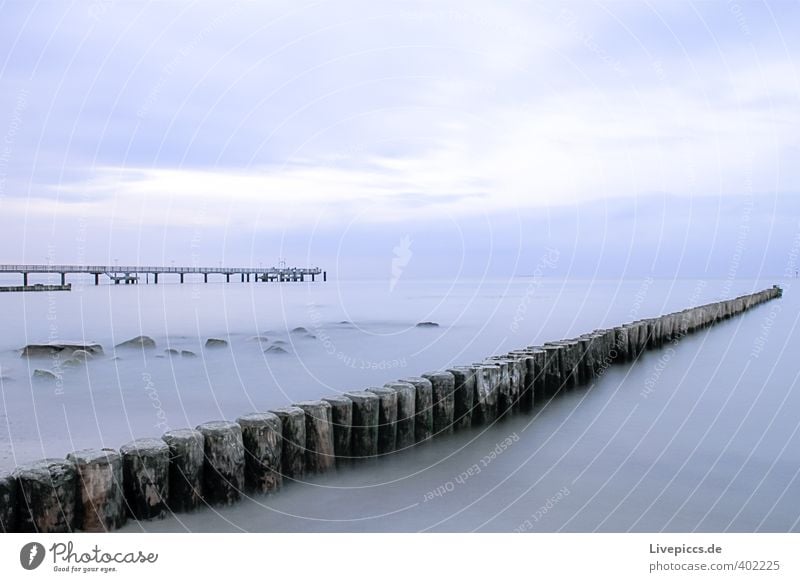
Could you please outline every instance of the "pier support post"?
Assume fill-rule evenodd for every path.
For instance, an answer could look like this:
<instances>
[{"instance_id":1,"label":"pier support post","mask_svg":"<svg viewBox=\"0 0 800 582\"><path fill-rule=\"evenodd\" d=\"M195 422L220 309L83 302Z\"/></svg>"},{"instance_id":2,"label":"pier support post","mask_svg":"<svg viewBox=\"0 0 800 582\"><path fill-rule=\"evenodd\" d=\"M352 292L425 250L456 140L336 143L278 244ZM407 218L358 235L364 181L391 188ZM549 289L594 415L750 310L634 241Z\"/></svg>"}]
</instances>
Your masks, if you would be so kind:
<instances>
[{"instance_id":1,"label":"pier support post","mask_svg":"<svg viewBox=\"0 0 800 582\"><path fill-rule=\"evenodd\" d=\"M325 271L323 271L323 282L326 282L327 280L327 272Z\"/></svg>"},{"instance_id":2,"label":"pier support post","mask_svg":"<svg viewBox=\"0 0 800 582\"><path fill-rule=\"evenodd\" d=\"M61 283L61 284L63 287L66 283L66 278L65 280L66 274L67 273L60 273Z\"/></svg>"},{"instance_id":3,"label":"pier support post","mask_svg":"<svg viewBox=\"0 0 800 582\"><path fill-rule=\"evenodd\" d=\"M17 483L10 473L0 471L0 533L10 533L16 531L17 525Z\"/></svg>"},{"instance_id":4,"label":"pier support post","mask_svg":"<svg viewBox=\"0 0 800 582\"><path fill-rule=\"evenodd\" d=\"M230 505L239 499L244 486L245 458L241 427L238 423L226 421L213 421L199 425L197 429L204 437L204 453L205 459L203 472L204 476L203 489L204 499L213 504Z\"/></svg>"},{"instance_id":5,"label":"pier support post","mask_svg":"<svg viewBox=\"0 0 800 582\"><path fill-rule=\"evenodd\" d=\"M75 464L78 481L76 528L88 532L105 532L117 529L125 523L127 517L122 486L123 480L122 460L119 454L111 449L83 450L67 454L67 460Z\"/></svg>"},{"instance_id":6,"label":"pier support post","mask_svg":"<svg viewBox=\"0 0 800 582\"><path fill-rule=\"evenodd\" d=\"M385 387L373 387L366 390L373 393L379 397L379 417L378 440L378 453L382 455L394 452L396 448L397 432L397 394L395 390Z\"/></svg>"},{"instance_id":7,"label":"pier support post","mask_svg":"<svg viewBox=\"0 0 800 582\"><path fill-rule=\"evenodd\" d=\"M208 273L204 273L204 283L208 283Z\"/></svg>"},{"instance_id":8,"label":"pier support post","mask_svg":"<svg viewBox=\"0 0 800 582\"><path fill-rule=\"evenodd\" d=\"M45 459L16 469L12 475L16 479L18 488L18 502L17 531L24 533L66 533L74 531L75 523L75 510L77 502L77 475L74 463L60 459Z\"/></svg>"},{"instance_id":9,"label":"pier support post","mask_svg":"<svg viewBox=\"0 0 800 582\"><path fill-rule=\"evenodd\" d=\"M153 273L154 275L154 284L158 284L158 273Z\"/></svg>"},{"instance_id":10,"label":"pier support post","mask_svg":"<svg viewBox=\"0 0 800 582\"><path fill-rule=\"evenodd\" d=\"M453 375L455 383L454 394L454 428L459 429L467 429L471 427L472 423L472 414L476 380L475 377L476 372L474 367L460 366L446 370Z\"/></svg>"},{"instance_id":11,"label":"pier support post","mask_svg":"<svg viewBox=\"0 0 800 582\"><path fill-rule=\"evenodd\" d=\"M292 406L269 410L281 420L283 437L282 448L282 459L281 464L283 476L290 479L301 479L305 472L305 457L306 433L305 412L299 408Z\"/></svg>"},{"instance_id":12,"label":"pier support post","mask_svg":"<svg viewBox=\"0 0 800 582\"><path fill-rule=\"evenodd\" d=\"M184 282L184 275L182 272L180 275L180 283L183 284Z\"/></svg>"},{"instance_id":13,"label":"pier support post","mask_svg":"<svg viewBox=\"0 0 800 582\"><path fill-rule=\"evenodd\" d=\"M411 384L404 382L389 382L383 386L395 391L397 395L397 409L396 450L403 450L412 447L415 443L416 388Z\"/></svg>"},{"instance_id":14,"label":"pier support post","mask_svg":"<svg viewBox=\"0 0 800 582\"><path fill-rule=\"evenodd\" d=\"M29 273L25 272L23 274L23 286L28 286L28 274Z\"/></svg>"},{"instance_id":15,"label":"pier support post","mask_svg":"<svg viewBox=\"0 0 800 582\"><path fill-rule=\"evenodd\" d=\"M204 440L202 433L193 429L177 429L165 433L162 438L169 448L170 463L169 468L167 504L170 510L174 513L191 511L203 505Z\"/></svg>"},{"instance_id":16,"label":"pier support post","mask_svg":"<svg viewBox=\"0 0 800 582\"><path fill-rule=\"evenodd\" d=\"M298 408L302 409L305 414L306 437L305 458L306 472L312 474L321 474L333 470L335 466L335 455L331 404L322 400L313 400L293 404Z\"/></svg>"},{"instance_id":17,"label":"pier support post","mask_svg":"<svg viewBox=\"0 0 800 582\"><path fill-rule=\"evenodd\" d=\"M352 455L352 445L353 405L352 400L345 396L331 396L322 399L331 406L331 414L333 430L333 436L334 450L336 461L336 466L341 467L350 463Z\"/></svg>"},{"instance_id":18,"label":"pier support post","mask_svg":"<svg viewBox=\"0 0 800 582\"><path fill-rule=\"evenodd\" d=\"M453 432L454 406L454 400L455 380L452 374L448 372L431 372L421 376L428 379L432 383L433 403L433 427L434 435L449 433Z\"/></svg>"},{"instance_id":19,"label":"pier support post","mask_svg":"<svg viewBox=\"0 0 800 582\"><path fill-rule=\"evenodd\" d=\"M419 377L408 377L400 380L400 382L411 384L415 389L415 442L420 443L431 439L433 435L433 388L431 382L427 378Z\"/></svg>"},{"instance_id":20,"label":"pier support post","mask_svg":"<svg viewBox=\"0 0 800 582\"><path fill-rule=\"evenodd\" d=\"M354 391L345 393L346 397L352 401L352 457L357 458L366 458L378 456L378 432L380 399L378 395L367 391Z\"/></svg>"},{"instance_id":21,"label":"pier support post","mask_svg":"<svg viewBox=\"0 0 800 582\"><path fill-rule=\"evenodd\" d=\"M94 273L94 282L95 286L98 286L99 284L99 273Z\"/></svg>"},{"instance_id":22,"label":"pier support post","mask_svg":"<svg viewBox=\"0 0 800 582\"><path fill-rule=\"evenodd\" d=\"M245 486L251 491L262 493L278 490L282 484L282 446L283 442L282 421L273 413L251 413L236 419L242 430L242 438L245 451Z\"/></svg>"},{"instance_id":23,"label":"pier support post","mask_svg":"<svg viewBox=\"0 0 800 582\"><path fill-rule=\"evenodd\" d=\"M230 273L226 273L226 282L229 283L230 283Z\"/></svg>"},{"instance_id":24,"label":"pier support post","mask_svg":"<svg viewBox=\"0 0 800 582\"><path fill-rule=\"evenodd\" d=\"M123 461L123 482L125 497L129 512L134 519L141 520L165 517L167 508L166 503L168 496L169 446L160 439L144 438L133 441L121 447L120 451Z\"/></svg>"}]
</instances>

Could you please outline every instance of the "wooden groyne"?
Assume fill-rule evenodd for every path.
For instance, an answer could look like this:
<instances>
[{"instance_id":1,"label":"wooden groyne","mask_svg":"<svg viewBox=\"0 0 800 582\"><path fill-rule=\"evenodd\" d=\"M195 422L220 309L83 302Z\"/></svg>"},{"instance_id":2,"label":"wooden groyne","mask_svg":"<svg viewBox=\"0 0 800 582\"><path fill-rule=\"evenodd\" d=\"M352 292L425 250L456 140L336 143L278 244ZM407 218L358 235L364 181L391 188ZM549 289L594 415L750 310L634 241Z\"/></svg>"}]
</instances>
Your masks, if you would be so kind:
<instances>
[{"instance_id":1,"label":"wooden groyne","mask_svg":"<svg viewBox=\"0 0 800 582\"><path fill-rule=\"evenodd\" d=\"M303 477L335 471L363 460L410 449L438 436L490 424L513 414L527 414L538 404L592 381L614 363L635 361L644 351L655 349L783 295L778 285L760 292L585 334L575 338L526 347L472 364L406 378L378 387L243 416L234 421L207 422L194 429L173 430L158 438L138 439L119 448L75 451L63 459L46 459L20 467L11 473L0 473L0 532L26 532L109 531L121 527L127 519L148 520L209 505L230 505L248 493L272 493Z\"/></svg>"},{"instance_id":2,"label":"wooden groyne","mask_svg":"<svg viewBox=\"0 0 800 582\"><path fill-rule=\"evenodd\" d=\"M71 291L71 282L63 285L50 285L40 284L16 286L0 286L0 292L39 292L62 291Z\"/></svg>"}]
</instances>

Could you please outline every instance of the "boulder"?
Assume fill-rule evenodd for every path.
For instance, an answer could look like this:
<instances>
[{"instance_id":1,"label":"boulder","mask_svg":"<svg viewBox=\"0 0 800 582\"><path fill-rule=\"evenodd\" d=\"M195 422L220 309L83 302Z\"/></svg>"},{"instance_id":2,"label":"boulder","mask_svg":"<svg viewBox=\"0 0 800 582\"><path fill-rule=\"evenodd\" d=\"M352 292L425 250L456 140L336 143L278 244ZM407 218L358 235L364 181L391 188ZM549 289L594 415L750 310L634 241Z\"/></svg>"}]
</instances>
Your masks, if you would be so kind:
<instances>
[{"instance_id":1,"label":"boulder","mask_svg":"<svg viewBox=\"0 0 800 582\"><path fill-rule=\"evenodd\" d=\"M30 344L22 348L21 357L48 357L66 351L74 356L74 352L78 350L84 351L92 355L103 355L103 347L99 344L93 343L71 342L53 342L42 344Z\"/></svg>"},{"instance_id":2,"label":"boulder","mask_svg":"<svg viewBox=\"0 0 800 582\"><path fill-rule=\"evenodd\" d=\"M222 348L228 346L228 342L225 340L217 338L208 338L205 344L205 348Z\"/></svg>"},{"instance_id":3,"label":"boulder","mask_svg":"<svg viewBox=\"0 0 800 582\"><path fill-rule=\"evenodd\" d=\"M264 350L264 353L279 354L288 354L289 352L281 346L273 345Z\"/></svg>"},{"instance_id":4,"label":"boulder","mask_svg":"<svg viewBox=\"0 0 800 582\"><path fill-rule=\"evenodd\" d=\"M156 348L156 343L153 339L148 336L137 336L137 337L127 340L115 346L117 348L129 348L152 349Z\"/></svg>"},{"instance_id":5,"label":"boulder","mask_svg":"<svg viewBox=\"0 0 800 582\"><path fill-rule=\"evenodd\" d=\"M41 369L35 369L32 374L32 378L39 380L57 380L58 378L57 374L49 370Z\"/></svg>"},{"instance_id":6,"label":"boulder","mask_svg":"<svg viewBox=\"0 0 800 582\"><path fill-rule=\"evenodd\" d=\"M424 321L416 324L416 327L423 328L432 328L439 327L439 324L435 322L428 321Z\"/></svg>"}]
</instances>

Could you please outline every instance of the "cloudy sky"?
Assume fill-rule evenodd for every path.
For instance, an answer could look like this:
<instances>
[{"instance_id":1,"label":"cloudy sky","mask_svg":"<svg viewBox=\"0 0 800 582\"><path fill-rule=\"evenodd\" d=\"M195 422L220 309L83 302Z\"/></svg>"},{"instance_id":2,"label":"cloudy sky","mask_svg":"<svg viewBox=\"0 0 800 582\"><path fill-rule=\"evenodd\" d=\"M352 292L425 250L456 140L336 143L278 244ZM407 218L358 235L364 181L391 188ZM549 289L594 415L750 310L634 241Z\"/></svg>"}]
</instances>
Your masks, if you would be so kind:
<instances>
[{"instance_id":1,"label":"cloudy sky","mask_svg":"<svg viewBox=\"0 0 800 582\"><path fill-rule=\"evenodd\" d=\"M576 3L396 2L124 2L97 0L90 2L6 2L0 5L0 262L88 262L272 264L284 257L289 263L319 265L342 277L389 277L393 256L413 254L406 276L526 275L549 249L559 249L561 274L573 276L745 276L781 274L796 261L800 223L800 2L580 2Z\"/></svg>"}]
</instances>

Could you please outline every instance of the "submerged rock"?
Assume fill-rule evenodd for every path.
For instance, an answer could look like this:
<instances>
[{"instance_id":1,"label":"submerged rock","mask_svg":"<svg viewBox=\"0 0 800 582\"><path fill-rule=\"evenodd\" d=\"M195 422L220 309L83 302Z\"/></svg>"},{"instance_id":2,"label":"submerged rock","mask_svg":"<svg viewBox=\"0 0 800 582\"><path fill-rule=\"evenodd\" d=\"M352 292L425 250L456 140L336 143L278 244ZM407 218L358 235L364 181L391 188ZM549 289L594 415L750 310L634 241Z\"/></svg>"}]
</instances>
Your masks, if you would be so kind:
<instances>
[{"instance_id":1,"label":"submerged rock","mask_svg":"<svg viewBox=\"0 0 800 582\"><path fill-rule=\"evenodd\" d=\"M72 352L72 358L84 361L92 359L95 356L87 350L83 349L79 349Z\"/></svg>"},{"instance_id":2,"label":"submerged rock","mask_svg":"<svg viewBox=\"0 0 800 582\"><path fill-rule=\"evenodd\" d=\"M228 346L228 342L225 340L217 338L208 338L205 344L205 348L220 348Z\"/></svg>"},{"instance_id":3,"label":"submerged rock","mask_svg":"<svg viewBox=\"0 0 800 582\"><path fill-rule=\"evenodd\" d=\"M21 357L48 357L62 352L66 350L73 354L80 350L92 355L99 355L103 354L103 349L101 345L94 343L72 342L52 342L43 344L30 344L22 348Z\"/></svg>"},{"instance_id":4,"label":"submerged rock","mask_svg":"<svg viewBox=\"0 0 800 582\"><path fill-rule=\"evenodd\" d=\"M117 348L131 348L152 349L156 347L156 343L153 339L148 336L139 336L125 341L115 346Z\"/></svg>"},{"instance_id":5,"label":"submerged rock","mask_svg":"<svg viewBox=\"0 0 800 582\"><path fill-rule=\"evenodd\" d=\"M268 336L262 335L257 335L250 338L249 337L249 341L258 342L268 342L269 340Z\"/></svg>"},{"instance_id":6,"label":"submerged rock","mask_svg":"<svg viewBox=\"0 0 800 582\"><path fill-rule=\"evenodd\" d=\"M181 354L182 357L190 358L194 358L198 356L193 352L189 350L181 350L180 354Z\"/></svg>"},{"instance_id":7,"label":"submerged rock","mask_svg":"<svg viewBox=\"0 0 800 582\"><path fill-rule=\"evenodd\" d=\"M291 330L291 332L297 334L301 333L305 334L309 333L307 329L304 327L300 326L295 328Z\"/></svg>"},{"instance_id":8,"label":"submerged rock","mask_svg":"<svg viewBox=\"0 0 800 582\"><path fill-rule=\"evenodd\" d=\"M424 328L428 328L439 327L439 324L435 322L428 321L424 321L416 324L416 327Z\"/></svg>"},{"instance_id":9,"label":"submerged rock","mask_svg":"<svg viewBox=\"0 0 800 582\"><path fill-rule=\"evenodd\" d=\"M289 352L281 346L273 345L264 350L264 353L283 354L288 354Z\"/></svg>"},{"instance_id":10,"label":"submerged rock","mask_svg":"<svg viewBox=\"0 0 800 582\"><path fill-rule=\"evenodd\" d=\"M61 367L75 367L80 366L85 364L84 360L76 358L70 358L60 363Z\"/></svg>"},{"instance_id":11,"label":"submerged rock","mask_svg":"<svg viewBox=\"0 0 800 582\"><path fill-rule=\"evenodd\" d=\"M172 356L175 356L180 354L179 350L172 348L169 348L165 349L165 354Z\"/></svg>"},{"instance_id":12,"label":"submerged rock","mask_svg":"<svg viewBox=\"0 0 800 582\"><path fill-rule=\"evenodd\" d=\"M273 343L274 346L281 346L288 345L286 341L282 340L275 340Z\"/></svg>"},{"instance_id":13,"label":"submerged rock","mask_svg":"<svg viewBox=\"0 0 800 582\"><path fill-rule=\"evenodd\" d=\"M36 379L45 380L57 380L58 376L53 372L49 370L41 369L35 369L32 374L32 378Z\"/></svg>"}]
</instances>

